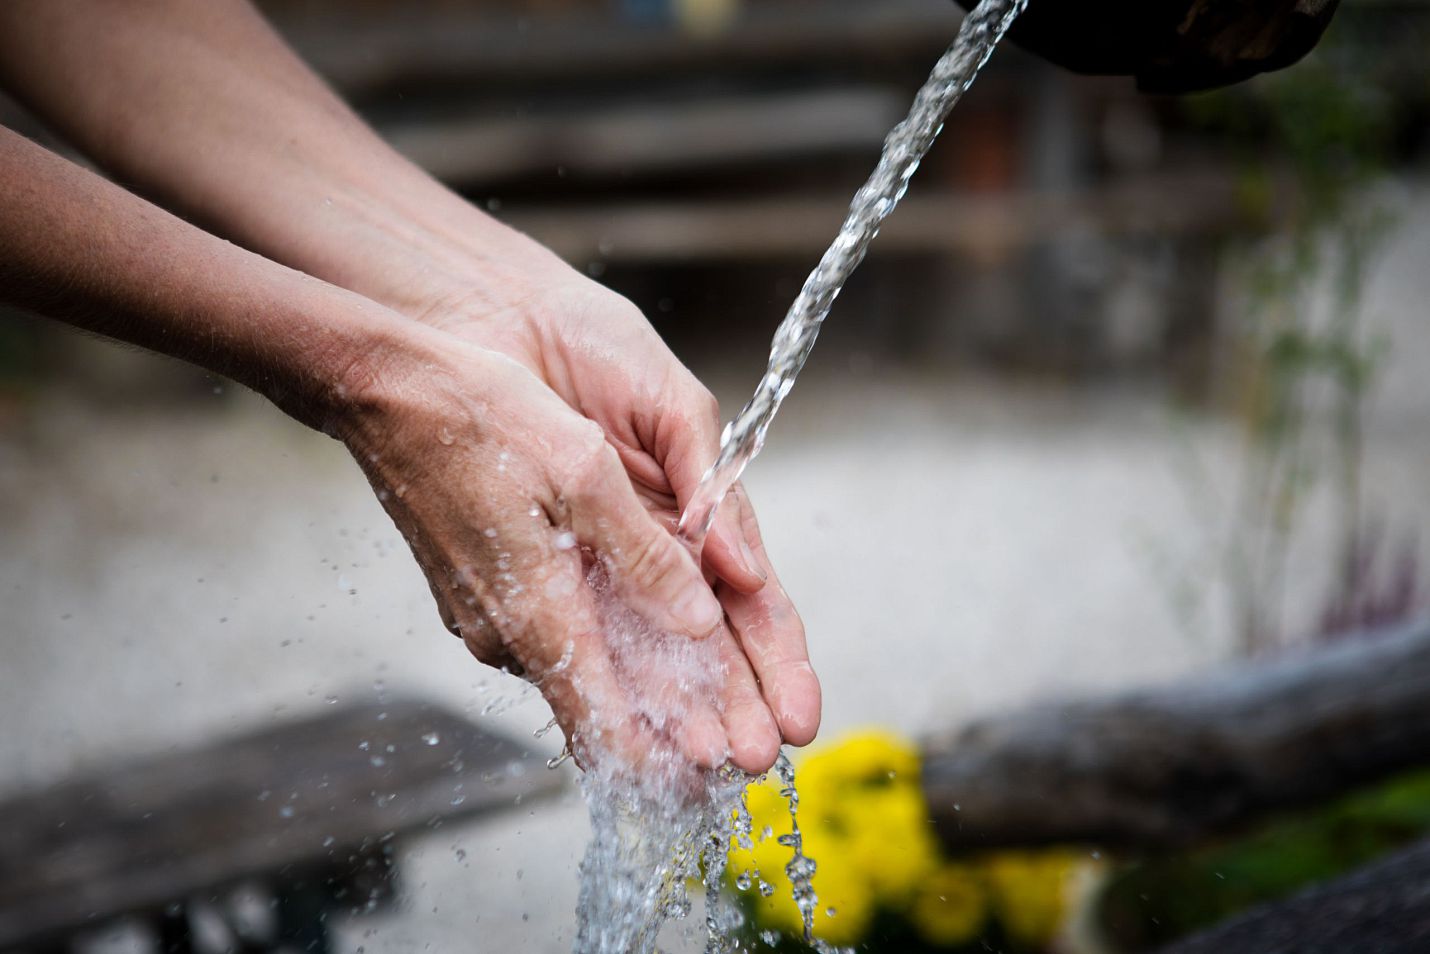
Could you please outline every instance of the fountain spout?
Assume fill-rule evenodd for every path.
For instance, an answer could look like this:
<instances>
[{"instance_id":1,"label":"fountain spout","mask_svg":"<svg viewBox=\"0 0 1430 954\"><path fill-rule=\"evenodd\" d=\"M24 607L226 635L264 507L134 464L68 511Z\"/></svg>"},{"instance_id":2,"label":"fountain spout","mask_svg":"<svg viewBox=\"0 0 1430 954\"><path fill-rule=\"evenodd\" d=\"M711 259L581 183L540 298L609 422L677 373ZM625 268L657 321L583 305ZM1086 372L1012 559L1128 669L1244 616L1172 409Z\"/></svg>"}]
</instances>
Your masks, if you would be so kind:
<instances>
[{"instance_id":1,"label":"fountain spout","mask_svg":"<svg viewBox=\"0 0 1430 954\"><path fill-rule=\"evenodd\" d=\"M1042 0L1034 0L1009 33L1014 43L1054 63L1080 73L1135 76L1140 90L1151 93L1186 93L1232 84L1260 73L1280 69L1295 63L1317 45L1340 0ZM967 9L987 0L956 0Z\"/></svg>"}]
</instances>

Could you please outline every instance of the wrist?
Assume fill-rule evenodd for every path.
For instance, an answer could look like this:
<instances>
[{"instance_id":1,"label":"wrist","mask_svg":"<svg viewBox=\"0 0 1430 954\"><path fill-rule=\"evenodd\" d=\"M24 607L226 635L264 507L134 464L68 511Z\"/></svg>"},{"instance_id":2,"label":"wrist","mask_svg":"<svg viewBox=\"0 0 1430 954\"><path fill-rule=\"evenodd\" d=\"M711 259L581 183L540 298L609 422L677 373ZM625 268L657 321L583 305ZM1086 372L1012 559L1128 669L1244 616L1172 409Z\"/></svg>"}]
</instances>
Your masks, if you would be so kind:
<instances>
[{"instance_id":1,"label":"wrist","mask_svg":"<svg viewBox=\"0 0 1430 954\"><path fill-rule=\"evenodd\" d=\"M485 290L496 308L522 296L523 286L541 275L569 268L540 244L494 218L418 170L404 165L388 171L389 175L378 179L370 170L362 170L345 181L316 183L312 191L325 197L301 232L285 239L298 245L287 257L299 268L418 320L439 304L476 289Z\"/></svg>"},{"instance_id":2,"label":"wrist","mask_svg":"<svg viewBox=\"0 0 1430 954\"><path fill-rule=\"evenodd\" d=\"M343 440L383 401L383 386L397 367L415 363L417 354L433 352L419 327L387 308L348 291L303 276L287 300L295 312L286 323L289 331L282 343L269 349L253 363L260 370L247 382L292 417L314 429Z\"/></svg>"}]
</instances>

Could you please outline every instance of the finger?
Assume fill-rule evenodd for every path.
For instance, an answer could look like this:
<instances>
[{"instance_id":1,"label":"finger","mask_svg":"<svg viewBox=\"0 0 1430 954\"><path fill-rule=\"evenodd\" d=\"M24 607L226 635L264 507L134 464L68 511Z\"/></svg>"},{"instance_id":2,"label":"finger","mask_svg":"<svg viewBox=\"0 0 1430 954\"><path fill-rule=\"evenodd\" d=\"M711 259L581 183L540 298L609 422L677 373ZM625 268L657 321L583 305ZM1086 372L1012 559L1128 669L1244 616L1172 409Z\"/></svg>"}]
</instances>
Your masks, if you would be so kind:
<instances>
[{"instance_id":1,"label":"finger","mask_svg":"<svg viewBox=\"0 0 1430 954\"><path fill-rule=\"evenodd\" d=\"M785 741L796 746L807 745L817 734L821 709L821 688L808 657L803 625L782 587L773 579L757 594L745 594L721 585L720 593L739 644L759 680L764 700L773 714Z\"/></svg>"},{"instance_id":2,"label":"finger","mask_svg":"<svg viewBox=\"0 0 1430 954\"><path fill-rule=\"evenodd\" d=\"M763 774L771 768L778 754L781 737L774 717L760 691L749 662L733 634L726 630L714 638L719 642L721 663L725 676L725 683L722 690L724 730L729 740L730 760L739 768L753 775Z\"/></svg>"},{"instance_id":3,"label":"finger","mask_svg":"<svg viewBox=\"0 0 1430 954\"><path fill-rule=\"evenodd\" d=\"M818 730L822 703L820 685L809 659L804 626L795 608L771 567L759 533L753 509L746 507L742 512L745 534L755 542L757 556L769 576L767 585L756 593L743 593L723 584L716 588L731 626L760 683L763 695L778 724L784 740L792 745L805 745L812 741Z\"/></svg>"},{"instance_id":4,"label":"finger","mask_svg":"<svg viewBox=\"0 0 1430 954\"><path fill-rule=\"evenodd\" d=\"M770 571L767 560L763 555L763 546L752 506L742 484L738 482L731 487L722 503L710 535L715 544L714 551L707 545L707 554L712 565L727 566L732 552L737 551L741 562L751 571L744 579L717 570L717 574L734 588L743 592L756 592L767 583ZM758 585L753 585L751 581L758 581Z\"/></svg>"},{"instance_id":5,"label":"finger","mask_svg":"<svg viewBox=\"0 0 1430 954\"><path fill-rule=\"evenodd\" d=\"M609 571L617 592L627 604L659 628L700 638L711 634L724 618L722 608L689 552L652 517L638 499L615 452L603 441L577 473L562 482L570 510L572 530L579 542L595 550Z\"/></svg>"},{"instance_id":6,"label":"finger","mask_svg":"<svg viewBox=\"0 0 1430 954\"><path fill-rule=\"evenodd\" d=\"M721 428L718 406L706 390L692 380L681 403L682 411L662 417L657 442L657 458L664 468L680 509L684 511L719 453ZM738 506L731 505L728 494L717 513L701 554L702 562L710 565L720 577L739 589L751 593L765 584L763 568L741 530Z\"/></svg>"}]
</instances>

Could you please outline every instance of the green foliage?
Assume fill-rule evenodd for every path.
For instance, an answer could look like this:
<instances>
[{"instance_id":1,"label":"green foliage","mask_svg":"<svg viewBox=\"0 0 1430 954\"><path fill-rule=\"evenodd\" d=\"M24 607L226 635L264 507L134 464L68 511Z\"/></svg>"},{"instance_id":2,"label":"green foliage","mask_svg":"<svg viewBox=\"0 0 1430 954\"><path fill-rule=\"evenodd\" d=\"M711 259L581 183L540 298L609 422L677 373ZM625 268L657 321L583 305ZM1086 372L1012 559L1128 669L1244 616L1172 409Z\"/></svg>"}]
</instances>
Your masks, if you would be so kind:
<instances>
[{"instance_id":1,"label":"green foliage","mask_svg":"<svg viewBox=\"0 0 1430 954\"><path fill-rule=\"evenodd\" d=\"M1120 948L1139 949L1161 944L1224 920L1252 906L1285 897L1301 888L1361 867L1387 852L1430 833L1430 770L1424 770L1345 798L1323 808L1277 819L1241 838L1181 853L1146 860L1125 868L1110 881L1099 903L1101 919Z\"/></svg>"},{"instance_id":2,"label":"green foliage","mask_svg":"<svg viewBox=\"0 0 1430 954\"><path fill-rule=\"evenodd\" d=\"M1373 201L1371 186L1387 169L1393 117L1391 100L1363 68L1374 52L1335 41L1335 30L1325 45L1298 67L1229 90L1191 99L1186 115L1204 129L1222 133L1240 148L1244 168L1240 198L1249 210L1268 217L1282 206L1287 184L1294 199L1279 235L1242 251L1236 262L1242 308L1239 322L1242 407L1248 450L1222 560L1222 575L1232 599L1242 647L1247 652L1284 643L1282 605L1287 561L1304 525L1303 504L1312 490L1329 481L1337 509L1337 539L1322 629L1362 623L1332 608L1383 604L1366 598L1372 542L1361 500L1362 417L1387 348L1363 329L1362 296L1369 272L1393 219Z\"/></svg>"}]
</instances>

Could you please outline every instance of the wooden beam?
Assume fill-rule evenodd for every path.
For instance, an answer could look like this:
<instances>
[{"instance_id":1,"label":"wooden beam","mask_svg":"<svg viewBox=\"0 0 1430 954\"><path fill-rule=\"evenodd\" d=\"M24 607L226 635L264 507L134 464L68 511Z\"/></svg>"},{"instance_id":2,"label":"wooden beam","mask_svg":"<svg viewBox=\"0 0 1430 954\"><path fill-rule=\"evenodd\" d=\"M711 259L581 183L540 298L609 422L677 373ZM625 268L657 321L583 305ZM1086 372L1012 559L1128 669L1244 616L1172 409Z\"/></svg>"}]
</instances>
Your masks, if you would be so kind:
<instances>
[{"instance_id":1,"label":"wooden beam","mask_svg":"<svg viewBox=\"0 0 1430 954\"><path fill-rule=\"evenodd\" d=\"M120 765L0 805L0 950L7 950L126 914L156 912L167 904L244 880L311 877L350 866L403 832L453 819L509 808L520 797L555 793L564 781L512 741L487 734L463 718L422 702L398 701L346 708L196 749Z\"/></svg>"},{"instance_id":2,"label":"wooden beam","mask_svg":"<svg viewBox=\"0 0 1430 954\"><path fill-rule=\"evenodd\" d=\"M984 720L927 744L924 785L941 838L952 848L1069 843L1141 847L1175 846L1236 828L1271 811L1309 804L1430 761L1430 619L1393 632L1350 637L1338 644L1269 661L1211 672L1172 686L1096 700L1039 706L1019 713Z\"/></svg>"},{"instance_id":3,"label":"wooden beam","mask_svg":"<svg viewBox=\"0 0 1430 954\"><path fill-rule=\"evenodd\" d=\"M866 153L872 163L886 134L905 112L907 95L891 90L862 86L802 92L656 102L607 110L506 118L467 118L429 121L382 129L386 138L401 152L443 181L460 188L546 172L561 166L578 175L649 174L851 152Z\"/></svg>"},{"instance_id":4,"label":"wooden beam","mask_svg":"<svg viewBox=\"0 0 1430 954\"><path fill-rule=\"evenodd\" d=\"M895 61L907 55L933 55L952 41L961 18L953 3L924 0L824 0L818 3L773 3L761 0L748 4L729 29L707 35L685 33L672 27L625 22L600 9L541 17L512 16L475 5L410 5L375 16L303 16L274 10L276 23L307 61L347 93L359 95L427 83L466 83L478 89L501 84L565 83L596 78L667 82L678 76L715 69L732 75L760 67L847 66L852 57Z\"/></svg>"}]
</instances>

